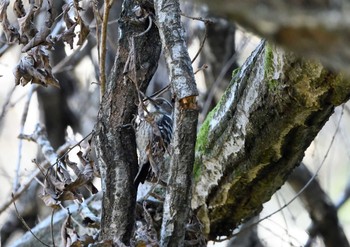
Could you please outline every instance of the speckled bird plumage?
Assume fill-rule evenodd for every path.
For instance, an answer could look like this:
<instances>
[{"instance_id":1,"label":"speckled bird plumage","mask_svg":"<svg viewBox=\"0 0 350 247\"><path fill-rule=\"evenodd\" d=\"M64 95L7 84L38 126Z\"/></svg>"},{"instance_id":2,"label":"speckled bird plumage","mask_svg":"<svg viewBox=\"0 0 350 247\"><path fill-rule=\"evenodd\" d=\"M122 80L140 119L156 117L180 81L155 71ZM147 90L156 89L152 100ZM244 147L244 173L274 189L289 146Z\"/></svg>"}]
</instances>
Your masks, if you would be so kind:
<instances>
[{"instance_id":1,"label":"speckled bird plumage","mask_svg":"<svg viewBox=\"0 0 350 247\"><path fill-rule=\"evenodd\" d=\"M168 153L168 147L171 141L173 128L172 111L171 103L162 98L155 99L147 99L144 103L147 109L137 116L135 123L136 125L136 140L138 155L139 170L134 181L136 187L140 182L142 183L146 180L150 180L154 179L158 182L163 171L159 170L164 168L165 157Z\"/></svg>"}]
</instances>

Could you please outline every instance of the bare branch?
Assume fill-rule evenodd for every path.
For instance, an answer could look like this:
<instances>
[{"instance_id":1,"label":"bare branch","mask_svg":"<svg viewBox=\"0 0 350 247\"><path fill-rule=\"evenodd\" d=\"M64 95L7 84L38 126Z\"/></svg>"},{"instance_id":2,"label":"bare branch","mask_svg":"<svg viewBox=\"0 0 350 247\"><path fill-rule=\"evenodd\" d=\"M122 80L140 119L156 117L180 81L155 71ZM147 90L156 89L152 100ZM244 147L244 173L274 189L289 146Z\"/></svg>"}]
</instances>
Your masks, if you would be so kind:
<instances>
[{"instance_id":1,"label":"bare branch","mask_svg":"<svg viewBox=\"0 0 350 247\"><path fill-rule=\"evenodd\" d=\"M302 201L311 218L314 223L308 228L310 238L305 246L309 246L318 233L322 237L326 246L342 246L346 247L350 246L343 229L338 219L336 207L334 205L331 200L323 190L317 181L318 180L312 179L315 177L307 168L303 163L291 174L288 181L289 183L295 191L299 191L305 187L305 183L310 185L308 186L299 197Z\"/></svg>"},{"instance_id":2,"label":"bare branch","mask_svg":"<svg viewBox=\"0 0 350 247\"><path fill-rule=\"evenodd\" d=\"M32 234L35 239L45 246L49 247L51 246L45 243L39 238L36 236L28 225L23 218L19 213L16 206L15 201L14 199L13 202L13 203L15 210L16 213L18 218L29 232Z\"/></svg>"},{"instance_id":3,"label":"bare branch","mask_svg":"<svg viewBox=\"0 0 350 247\"><path fill-rule=\"evenodd\" d=\"M99 65L100 71L100 97L101 101L105 92L106 88L106 73L105 68L106 64L106 52L107 50L106 45L107 35L108 21L109 13L113 3L113 0L105 0L104 7L103 17L101 33L100 54L101 52L100 57L99 62L100 60L100 67Z\"/></svg>"},{"instance_id":4,"label":"bare branch","mask_svg":"<svg viewBox=\"0 0 350 247\"><path fill-rule=\"evenodd\" d=\"M38 87L37 85L32 85L28 93L26 102L25 103L22 115L20 126L20 135L23 134L24 129L27 118L29 107L32 97L33 93L35 92ZM21 139L19 139L18 147L18 151L17 162L15 172L15 177L13 187L13 191L16 192L19 186L19 174L21 166L22 154L22 148L23 140Z\"/></svg>"},{"instance_id":5,"label":"bare branch","mask_svg":"<svg viewBox=\"0 0 350 247\"><path fill-rule=\"evenodd\" d=\"M13 94L15 90L16 86L14 86L8 93L3 105L2 108L0 115L0 135L3 129L2 127L5 116L8 110L11 106L10 102Z\"/></svg>"}]
</instances>

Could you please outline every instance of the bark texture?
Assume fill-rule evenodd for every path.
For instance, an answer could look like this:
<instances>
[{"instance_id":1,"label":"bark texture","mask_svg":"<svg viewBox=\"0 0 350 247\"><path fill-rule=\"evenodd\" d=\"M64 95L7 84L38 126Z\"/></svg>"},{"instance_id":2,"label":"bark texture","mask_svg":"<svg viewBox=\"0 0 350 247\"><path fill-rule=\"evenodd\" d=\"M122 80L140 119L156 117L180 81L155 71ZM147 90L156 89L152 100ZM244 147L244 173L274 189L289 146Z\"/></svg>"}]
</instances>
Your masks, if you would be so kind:
<instances>
[{"instance_id":1,"label":"bark texture","mask_svg":"<svg viewBox=\"0 0 350 247\"><path fill-rule=\"evenodd\" d=\"M155 3L156 16L159 27L159 31L165 55L167 65L169 73L175 107L174 114L175 118L172 156L169 173L169 177L165 200L161 234L161 246L184 246L185 228L189 216L192 182L192 173L193 169L196 135L196 130L198 118L198 112L196 98L198 94L194 78L193 72L184 37L184 30L181 24L179 0L166 1L160 0Z\"/></svg>"},{"instance_id":2,"label":"bark texture","mask_svg":"<svg viewBox=\"0 0 350 247\"><path fill-rule=\"evenodd\" d=\"M137 95L136 82L141 91L145 90L157 67L161 47L157 27L150 22L149 12L153 10L146 6L136 5L135 1L124 1L123 8L119 22L119 33L118 48L114 66L108 81L107 90L102 101L97 128L97 148L102 180L103 198L101 236L105 240L121 241L128 246L132 235L134 224L134 217L136 194L136 189L132 183L138 168L136 150L135 135L132 122L137 112ZM150 25L152 25L149 31L140 36Z\"/></svg>"},{"instance_id":3,"label":"bark texture","mask_svg":"<svg viewBox=\"0 0 350 247\"><path fill-rule=\"evenodd\" d=\"M197 138L195 169L195 184L192 205L204 225L205 231L210 239L214 239L218 236L229 235L234 228L244 220L260 212L263 203L270 199L271 195L282 186L290 173L300 162L306 149L332 113L335 107L348 99L350 94L350 83L341 77L335 75L323 68L321 64L313 61L301 59L291 53L287 53L263 42L257 48L243 66L235 74L227 91L217 106L208 116L201 129Z\"/></svg>"}]
</instances>

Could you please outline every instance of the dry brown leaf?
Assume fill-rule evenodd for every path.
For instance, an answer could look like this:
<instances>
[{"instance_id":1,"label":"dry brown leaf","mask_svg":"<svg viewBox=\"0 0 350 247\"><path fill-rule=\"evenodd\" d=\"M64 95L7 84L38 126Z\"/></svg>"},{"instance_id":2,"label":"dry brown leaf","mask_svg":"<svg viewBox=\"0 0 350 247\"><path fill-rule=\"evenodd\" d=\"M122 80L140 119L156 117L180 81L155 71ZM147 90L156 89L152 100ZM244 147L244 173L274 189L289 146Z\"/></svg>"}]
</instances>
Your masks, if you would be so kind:
<instances>
[{"instance_id":1,"label":"dry brown leaf","mask_svg":"<svg viewBox=\"0 0 350 247\"><path fill-rule=\"evenodd\" d=\"M59 195L58 200L62 202L62 201L77 200L81 203L83 202L83 196L79 193L73 190L72 191L66 190L64 191Z\"/></svg>"},{"instance_id":2,"label":"dry brown leaf","mask_svg":"<svg viewBox=\"0 0 350 247\"><path fill-rule=\"evenodd\" d=\"M37 31L38 32L33 22L34 18L34 15L37 10L37 7L33 5L31 5L29 11L23 16L18 16L19 32L21 36L21 42L25 43L36 35Z\"/></svg>"},{"instance_id":3,"label":"dry brown leaf","mask_svg":"<svg viewBox=\"0 0 350 247\"><path fill-rule=\"evenodd\" d=\"M70 246L71 242L69 238L69 236L67 232L67 229L72 227L71 220L71 215L69 212L68 215L64 222L62 223L61 232L61 236L62 246Z\"/></svg>"},{"instance_id":4,"label":"dry brown leaf","mask_svg":"<svg viewBox=\"0 0 350 247\"><path fill-rule=\"evenodd\" d=\"M97 188L93 185L92 180L94 179L94 175L95 173L93 168L94 162L90 162L85 159L83 159L84 162L88 162L88 164L87 165L83 165L83 169L82 170L78 167L77 163L73 162L70 161L68 156L66 156L65 161L68 166L72 169L77 178L74 182L68 185L67 185L66 189L69 190L74 190L84 186L93 194L95 194L98 192ZM81 153L80 151L78 154Z\"/></svg>"},{"instance_id":5,"label":"dry brown leaf","mask_svg":"<svg viewBox=\"0 0 350 247\"><path fill-rule=\"evenodd\" d=\"M42 199L46 206L48 206L55 209L59 209L60 207L60 202L59 202L53 198L52 197L50 194L42 194L44 195L40 195L38 196Z\"/></svg>"},{"instance_id":6,"label":"dry brown leaf","mask_svg":"<svg viewBox=\"0 0 350 247\"><path fill-rule=\"evenodd\" d=\"M80 172L80 168L79 170L77 163L73 162L69 160L69 156L67 155L65 158L65 162L73 171L76 176L78 176Z\"/></svg>"},{"instance_id":7,"label":"dry brown leaf","mask_svg":"<svg viewBox=\"0 0 350 247\"><path fill-rule=\"evenodd\" d=\"M25 16L26 14L26 12L24 8L23 3L21 0L16 0L13 5L13 9L15 14L16 14L17 18L20 18Z\"/></svg>"},{"instance_id":8,"label":"dry brown leaf","mask_svg":"<svg viewBox=\"0 0 350 247\"><path fill-rule=\"evenodd\" d=\"M88 246L90 244L95 243L95 241L93 237L87 234L84 234L84 235L80 237L80 241L85 245L83 246Z\"/></svg>"},{"instance_id":9,"label":"dry brown leaf","mask_svg":"<svg viewBox=\"0 0 350 247\"><path fill-rule=\"evenodd\" d=\"M83 44L90 32L90 30L88 26L86 26L84 22L80 16L78 16L78 20L77 21L80 26L80 30L79 35L78 34L79 39L77 43L78 46Z\"/></svg>"},{"instance_id":10,"label":"dry brown leaf","mask_svg":"<svg viewBox=\"0 0 350 247\"><path fill-rule=\"evenodd\" d=\"M0 3L0 22L2 23L2 27L6 37L8 43L12 43L19 39L20 36L16 28L11 25L7 17L7 8L9 5L10 1L6 0L2 0Z\"/></svg>"},{"instance_id":11,"label":"dry brown leaf","mask_svg":"<svg viewBox=\"0 0 350 247\"><path fill-rule=\"evenodd\" d=\"M101 225L99 224L101 223L93 220L89 217L85 217L82 222L83 226L90 227L88 228L93 228L100 229Z\"/></svg>"},{"instance_id":12,"label":"dry brown leaf","mask_svg":"<svg viewBox=\"0 0 350 247\"><path fill-rule=\"evenodd\" d=\"M95 241L92 236L85 234L84 235L80 237L76 230L75 231L74 226L72 223L71 215L69 214L63 223L62 226L61 230L61 234L62 246L71 247L76 247L87 246L90 244L95 243Z\"/></svg>"},{"instance_id":13,"label":"dry brown leaf","mask_svg":"<svg viewBox=\"0 0 350 247\"><path fill-rule=\"evenodd\" d=\"M0 3L0 17L1 21L4 21L4 19L7 19L7 9L10 3L10 1L8 0L2 0Z\"/></svg>"},{"instance_id":14,"label":"dry brown leaf","mask_svg":"<svg viewBox=\"0 0 350 247\"><path fill-rule=\"evenodd\" d=\"M49 61L49 57L45 50L38 48L33 49L25 56L21 59L19 63L15 68L14 72L16 85L20 84L24 86L30 82L38 84L45 86L50 85L60 88L59 84L57 80L53 75Z\"/></svg>"},{"instance_id":15,"label":"dry brown leaf","mask_svg":"<svg viewBox=\"0 0 350 247\"><path fill-rule=\"evenodd\" d=\"M64 183L66 184L70 184L72 181L71 177L68 171L68 170L61 166L57 168L57 172L59 173L62 178Z\"/></svg>"},{"instance_id":16,"label":"dry brown leaf","mask_svg":"<svg viewBox=\"0 0 350 247\"><path fill-rule=\"evenodd\" d=\"M14 72L15 80L15 84L17 85L22 84L20 85L24 86L30 82L31 82L33 77L28 73L27 72L28 68L30 68L34 66L34 60L32 56L25 56L23 57L22 57L19 63L15 68Z\"/></svg>"},{"instance_id":17,"label":"dry brown leaf","mask_svg":"<svg viewBox=\"0 0 350 247\"><path fill-rule=\"evenodd\" d=\"M70 27L70 28L65 31L60 35L58 37L59 41L61 39L65 42L70 45L70 48L73 49L74 39L76 35L74 31L75 31L75 27L77 26L77 23L73 23L75 24Z\"/></svg>"},{"instance_id":18,"label":"dry brown leaf","mask_svg":"<svg viewBox=\"0 0 350 247\"><path fill-rule=\"evenodd\" d=\"M66 25L67 29L68 29L74 25L75 25L76 22L71 19L69 15L70 8L71 8L69 4L64 4L62 8L63 12L63 19Z\"/></svg>"},{"instance_id":19,"label":"dry brown leaf","mask_svg":"<svg viewBox=\"0 0 350 247\"><path fill-rule=\"evenodd\" d=\"M79 188L87 184L87 183L92 181L94 177L93 174L93 170L91 166L89 165L88 165L84 167L84 168L80 173L75 181L66 186L66 190L74 190Z\"/></svg>"}]
</instances>

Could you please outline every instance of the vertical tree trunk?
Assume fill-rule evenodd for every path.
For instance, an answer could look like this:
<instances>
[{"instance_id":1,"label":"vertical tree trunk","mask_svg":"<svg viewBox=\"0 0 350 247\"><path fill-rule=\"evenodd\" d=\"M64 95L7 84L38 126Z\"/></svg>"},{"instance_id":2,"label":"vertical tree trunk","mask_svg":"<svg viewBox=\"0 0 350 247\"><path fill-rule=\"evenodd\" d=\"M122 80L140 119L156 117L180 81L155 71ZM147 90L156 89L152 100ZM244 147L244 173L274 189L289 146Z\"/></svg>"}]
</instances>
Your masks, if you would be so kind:
<instances>
[{"instance_id":1,"label":"vertical tree trunk","mask_svg":"<svg viewBox=\"0 0 350 247\"><path fill-rule=\"evenodd\" d=\"M136 151L135 135L132 123L137 111L137 95L136 82L141 90L145 90L156 69L161 48L157 29L148 16L150 10L136 5L135 1L126 0L123 5L123 9L119 21L119 32L118 49L114 65L108 81L107 89L102 101L97 128L97 152L101 167L102 187L104 194L103 199L101 236L103 240L121 241L128 246L133 231L134 223L134 213L136 197L136 189L133 184L133 180L136 174L138 165ZM152 25L150 30L140 36L147 28Z\"/></svg>"}]
</instances>

